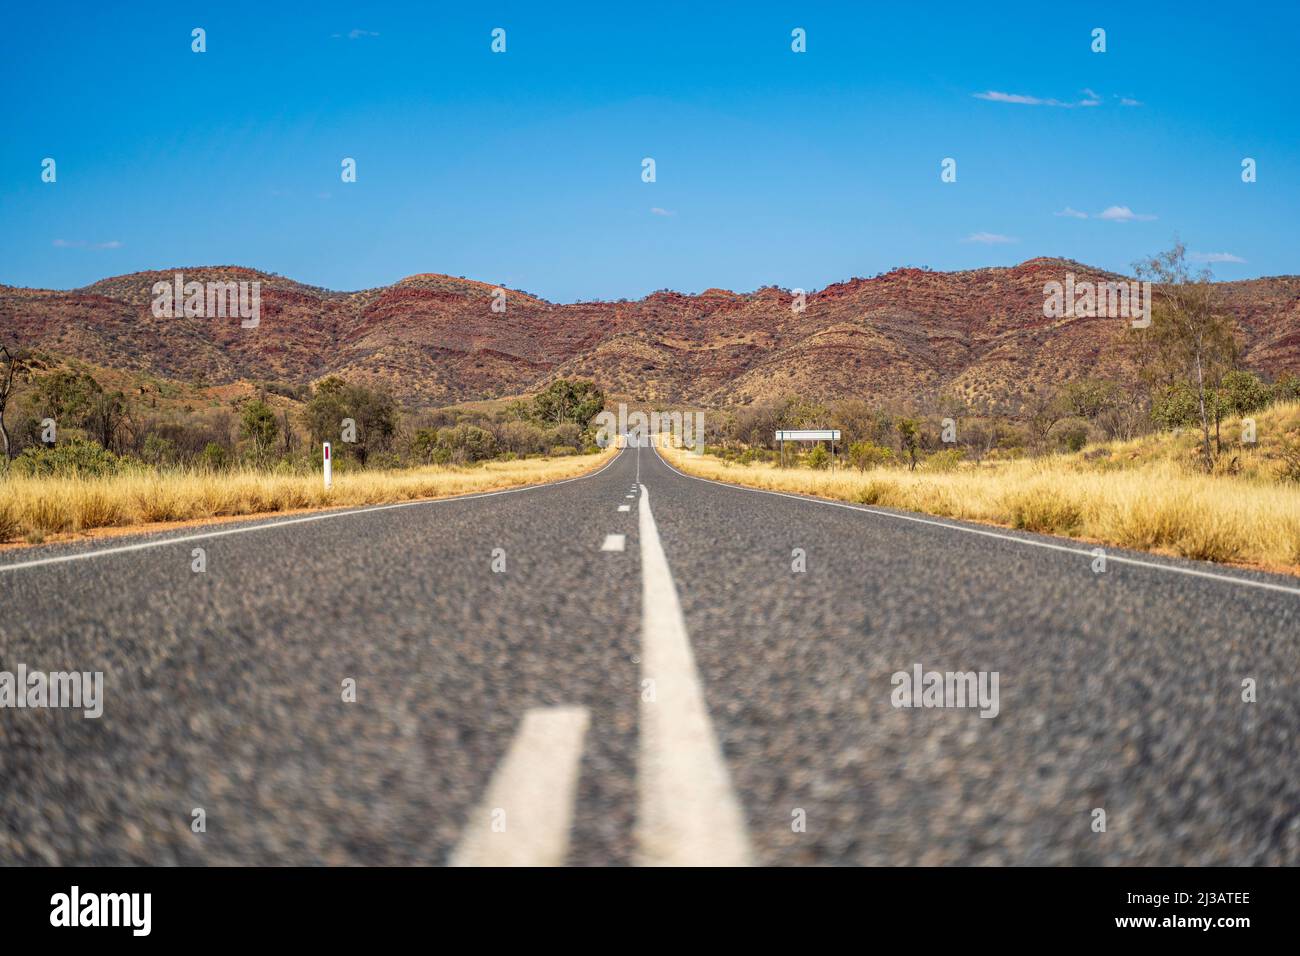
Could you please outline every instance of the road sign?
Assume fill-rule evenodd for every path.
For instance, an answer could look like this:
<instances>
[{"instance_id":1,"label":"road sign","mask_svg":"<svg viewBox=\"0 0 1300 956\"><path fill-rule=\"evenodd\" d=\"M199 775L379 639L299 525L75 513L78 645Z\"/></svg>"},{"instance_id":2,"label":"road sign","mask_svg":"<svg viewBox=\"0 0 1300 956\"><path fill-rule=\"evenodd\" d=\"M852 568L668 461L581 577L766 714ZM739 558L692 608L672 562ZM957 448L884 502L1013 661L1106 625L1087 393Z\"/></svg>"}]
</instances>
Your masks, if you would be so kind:
<instances>
[{"instance_id":1,"label":"road sign","mask_svg":"<svg viewBox=\"0 0 1300 956\"><path fill-rule=\"evenodd\" d=\"M839 441L841 437L840 429L806 429L804 430L778 430L775 437L777 441Z\"/></svg>"},{"instance_id":2,"label":"road sign","mask_svg":"<svg viewBox=\"0 0 1300 956\"><path fill-rule=\"evenodd\" d=\"M785 464L784 441L830 441L832 449L831 453L833 461L835 454L835 443L840 440L841 432L837 429L804 429L800 430L777 430L775 434L776 439L780 445L782 468Z\"/></svg>"}]
</instances>

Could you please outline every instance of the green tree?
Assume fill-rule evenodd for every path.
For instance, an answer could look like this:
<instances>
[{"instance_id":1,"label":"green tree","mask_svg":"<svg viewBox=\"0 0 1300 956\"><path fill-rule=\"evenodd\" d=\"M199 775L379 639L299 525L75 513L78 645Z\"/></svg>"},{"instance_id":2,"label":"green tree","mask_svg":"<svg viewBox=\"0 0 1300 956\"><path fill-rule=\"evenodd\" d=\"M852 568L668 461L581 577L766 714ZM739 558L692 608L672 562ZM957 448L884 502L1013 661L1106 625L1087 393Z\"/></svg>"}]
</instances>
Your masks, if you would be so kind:
<instances>
[{"instance_id":1,"label":"green tree","mask_svg":"<svg viewBox=\"0 0 1300 956\"><path fill-rule=\"evenodd\" d=\"M13 354L4 345L0 343L0 356L4 361L4 367L0 369L0 440L3 444L3 451L6 462L13 458L13 452L8 431L4 419L6 408L14 389L14 380L19 371L25 369L25 363L20 357Z\"/></svg>"},{"instance_id":2,"label":"green tree","mask_svg":"<svg viewBox=\"0 0 1300 956\"><path fill-rule=\"evenodd\" d=\"M130 416L130 409L125 394L120 391L110 393L101 391L93 395L82 418L82 426L106 449L120 453L122 449L122 432Z\"/></svg>"},{"instance_id":3,"label":"green tree","mask_svg":"<svg viewBox=\"0 0 1300 956\"><path fill-rule=\"evenodd\" d=\"M1197 397L1192 387L1183 381L1158 389L1152 402L1152 418L1161 428L1172 429L1191 425L1197 420L1199 408Z\"/></svg>"},{"instance_id":4,"label":"green tree","mask_svg":"<svg viewBox=\"0 0 1300 956\"><path fill-rule=\"evenodd\" d=\"M316 446L326 441L330 441L337 454L351 454L364 466L370 454L388 451L397 432L398 410L395 400L386 391L359 385L351 385L332 375L318 384L312 397L306 404L302 413L303 423ZM355 427L355 436L345 424L349 419ZM356 441L346 441L350 437Z\"/></svg>"},{"instance_id":5,"label":"green tree","mask_svg":"<svg viewBox=\"0 0 1300 956\"><path fill-rule=\"evenodd\" d=\"M246 403L241 411L240 424L240 436L253 442L254 454L259 463L264 462L269 451L279 437L279 424L274 411L269 405L259 398Z\"/></svg>"},{"instance_id":6,"label":"green tree","mask_svg":"<svg viewBox=\"0 0 1300 956\"><path fill-rule=\"evenodd\" d=\"M557 379L533 399L532 412L535 419L545 425L556 426L566 423L576 424L580 429L585 429L593 418L604 408L605 400L603 392L591 381Z\"/></svg>"},{"instance_id":7,"label":"green tree","mask_svg":"<svg viewBox=\"0 0 1300 956\"><path fill-rule=\"evenodd\" d=\"M1138 333L1147 347L1142 351L1148 377L1162 377L1169 383L1180 381L1188 384L1195 394L1197 418L1202 434L1203 465L1208 472L1213 466L1215 454L1211 447L1211 427L1217 423L1215 391L1223 375L1235 366L1237 351L1232 321L1216 307L1209 270L1194 274L1187 263L1185 245L1178 241L1171 249L1136 264L1138 277L1160 284L1160 294L1153 303L1151 325Z\"/></svg>"},{"instance_id":8,"label":"green tree","mask_svg":"<svg viewBox=\"0 0 1300 956\"><path fill-rule=\"evenodd\" d=\"M1224 375L1220 387L1225 407L1229 413L1245 414L1262 409L1269 403L1271 396L1270 388L1257 376L1245 370L1231 370Z\"/></svg>"},{"instance_id":9,"label":"green tree","mask_svg":"<svg viewBox=\"0 0 1300 956\"><path fill-rule=\"evenodd\" d=\"M921 443L920 423L915 419L907 418L900 418L895 422L901 450L908 460L909 470L914 471L916 467Z\"/></svg>"}]
</instances>

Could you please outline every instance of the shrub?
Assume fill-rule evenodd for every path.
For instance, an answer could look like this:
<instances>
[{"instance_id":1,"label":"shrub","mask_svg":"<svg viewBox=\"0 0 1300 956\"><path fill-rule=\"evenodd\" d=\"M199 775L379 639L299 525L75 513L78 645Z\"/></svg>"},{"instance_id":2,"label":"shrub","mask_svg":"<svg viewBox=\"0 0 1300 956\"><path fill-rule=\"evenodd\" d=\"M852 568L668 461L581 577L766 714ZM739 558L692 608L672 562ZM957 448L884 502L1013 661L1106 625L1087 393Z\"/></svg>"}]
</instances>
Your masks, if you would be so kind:
<instances>
[{"instance_id":1,"label":"shrub","mask_svg":"<svg viewBox=\"0 0 1300 956\"><path fill-rule=\"evenodd\" d=\"M1279 449L1280 465L1278 476L1281 481L1300 483L1300 440L1284 437Z\"/></svg>"},{"instance_id":2,"label":"shrub","mask_svg":"<svg viewBox=\"0 0 1300 956\"><path fill-rule=\"evenodd\" d=\"M892 462L894 457L892 449L869 441L853 442L848 448L848 458L851 465L861 471L872 469Z\"/></svg>"},{"instance_id":3,"label":"shrub","mask_svg":"<svg viewBox=\"0 0 1300 956\"><path fill-rule=\"evenodd\" d=\"M961 448L950 448L934 452L925 459L924 466L925 470L932 472L939 472L943 473L955 471L963 457L964 453Z\"/></svg>"},{"instance_id":4,"label":"shrub","mask_svg":"<svg viewBox=\"0 0 1300 956\"><path fill-rule=\"evenodd\" d=\"M1273 400L1279 402L1292 401L1300 399L1300 378L1287 372L1273 384L1271 391Z\"/></svg>"},{"instance_id":5,"label":"shrub","mask_svg":"<svg viewBox=\"0 0 1300 956\"><path fill-rule=\"evenodd\" d=\"M1159 427L1168 430L1192 424L1198 420L1198 396L1187 384L1179 383L1163 389L1155 396L1151 413L1152 418Z\"/></svg>"},{"instance_id":6,"label":"shrub","mask_svg":"<svg viewBox=\"0 0 1300 956\"><path fill-rule=\"evenodd\" d=\"M26 448L12 463L15 474L31 477L50 477L103 476L117 474L129 469L130 461L114 454L95 442L73 437L53 447L38 446Z\"/></svg>"},{"instance_id":7,"label":"shrub","mask_svg":"<svg viewBox=\"0 0 1300 956\"><path fill-rule=\"evenodd\" d=\"M1066 429L1058 436L1058 440L1063 448L1069 452L1080 452L1087 443L1088 430L1085 425L1080 424Z\"/></svg>"},{"instance_id":8,"label":"shrub","mask_svg":"<svg viewBox=\"0 0 1300 956\"><path fill-rule=\"evenodd\" d=\"M154 433L150 433L145 440L140 454L144 461L155 466L173 462L176 456L176 449L173 442Z\"/></svg>"},{"instance_id":9,"label":"shrub","mask_svg":"<svg viewBox=\"0 0 1300 956\"><path fill-rule=\"evenodd\" d=\"M1252 373L1241 370L1232 370L1223 375L1221 390L1225 410L1241 414L1247 414L1264 408L1272 397L1270 387Z\"/></svg>"},{"instance_id":10,"label":"shrub","mask_svg":"<svg viewBox=\"0 0 1300 956\"><path fill-rule=\"evenodd\" d=\"M581 445L581 430L575 423L567 422L546 431L544 435L544 444L554 454L557 446L566 446L576 452Z\"/></svg>"},{"instance_id":11,"label":"shrub","mask_svg":"<svg viewBox=\"0 0 1300 956\"><path fill-rule=\"evenodd\" d=\"M829 466L831 458L830 454L823 445L819 444L810 452L806 460L808 467L817 470L825 470Z\"/></svg>"},{"instance_id":12,"label":"shrub","mask_svg":"<svg viewBox=\"0 0 1300 956\"><path fill-rule=\"evenodd\" d=\"M458 462L474 462L492 457L496 447L496 440L492 433L478 426L466 424L460 424L455 426L437 429L435 443L429 456L435 463ZM417 436L417 442L427 441L427 433L422 430Z\"/></svg>"},{"instance_id":13,"label":"shrub","mask_svg":"<svg viewBox=\"0 0 1300 956\"><path fill-rule=\"evenodd\" d=\"M226 449L221 445L210 441L204 448L199 457L199 462L201 466L213 471L222 470L228 465L228 455Z\"/></svg>"},{"instance_id":14,"label":"shrub","mask_svg":"<svg viewBox=\"0 0 1300 956\"><path fill-rule=\"evenodd\" d=\"M524 455L538 453L545 449L545 435L542 429L536 425L528 422L515 420L502 423L494 428L498 447L516 455Z\"/></svg>"}]
</instances>

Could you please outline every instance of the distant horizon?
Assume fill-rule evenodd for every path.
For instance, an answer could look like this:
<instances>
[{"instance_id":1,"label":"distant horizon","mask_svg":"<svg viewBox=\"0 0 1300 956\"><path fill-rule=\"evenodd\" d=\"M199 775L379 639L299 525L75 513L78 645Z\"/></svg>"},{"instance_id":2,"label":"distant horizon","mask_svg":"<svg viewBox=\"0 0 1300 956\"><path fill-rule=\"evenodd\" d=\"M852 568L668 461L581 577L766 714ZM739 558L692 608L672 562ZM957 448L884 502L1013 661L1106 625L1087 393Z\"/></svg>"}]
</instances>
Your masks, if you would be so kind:
<instances>
[{"instance_id":1,"label":"distant horizon","mask_svg":"<svg viewBox=\"0 0 1300 956\"><path fill-rule=\"evenodd\" d=\"M634 297L630 296L561 300L550 299L528 290L466 275L426 271L405 275L386 283L351 289L339 289L304 281L293 276L243 264L225 263L218 265L195 264L146 269L103 276L83 285L63 288L40 286L16 285L0 282L0 287L52 292L81 292L98 283L153 273L172 273L192 270L207 271L225 269L238 269L286 280L305 287L321 289L329 294L350 295L373 290L390 288L408 280L427 276L457 280L523 294L552 305L567 306L598 302L642 301L656 294L667 293L696 298L712 291L746 297L770 288L789 293L796 288L769 283L746 290L734 289L716 285L707 286L697 291L689 291L664 287ZM991 265L954 269L938 269L917 265L899 265L872 275L853 275L831 281L822 286L803 288L811 296L834 286L856 281L873 281L902 271L917 271L941 275L947 275L994 270L1010 271L1036 261L1050 261L1076 265L1091 272L1133 278L1133 272L1119 272L1061 256L1033 256L1019 262L1006 265ZM1281 273L1243 278L1226 278L1211 275L1214 284L1239 283L1294 278L1300 278L1300 273Z\"/></svg>"}]
</instances>

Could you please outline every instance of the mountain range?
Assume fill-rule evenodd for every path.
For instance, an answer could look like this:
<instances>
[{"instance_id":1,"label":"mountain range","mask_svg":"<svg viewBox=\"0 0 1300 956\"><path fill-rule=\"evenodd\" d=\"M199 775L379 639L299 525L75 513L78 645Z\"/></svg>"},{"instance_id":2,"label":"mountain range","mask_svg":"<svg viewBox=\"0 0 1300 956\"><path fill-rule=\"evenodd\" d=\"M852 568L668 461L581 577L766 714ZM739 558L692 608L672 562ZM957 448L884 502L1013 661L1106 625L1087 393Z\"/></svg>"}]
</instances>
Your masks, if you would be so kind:
<instances>
[{"instance_id":1,"label":"mountain range","mask_svg":"<svg viewBox=\"0 0 1300 956\"><path fill-rule=\"evenodd\" d=\"M743 294L714 288L695 295L661 290L636 301L552 303L518 290L498 294L490 283L436 274L413 275L388 286L353 292L331 291L244 267L200 267L133 273L67 291L0 286L0 342L71 357L105 367L183 381L310 383L330 374L387 388L408 405L441 405L527 394L557 377L593 378L611 396L649 402L717 406L768 401L788 394L821 400L856 397L892 400L946 392L973 402L994 401L1089 374L1124 374L1125 358L1115 345L1128 320L1102 317L1045 318L1044 285L1073 273L1078 281L1121 281L1125 278L1069 260L1037 257L1015 266L946 273L904 267L870 279L854 278L806 294L804 309L796 308L795 292L772 286ZM1215 283L1219 302L1238 322L1244 365L1269 376L1300 372L1300 275ZM172 282L177 271L188 281L260 282L260 324L245 329L238 318L155 317L153 284Z\"/></svg>"}]
</instances>

